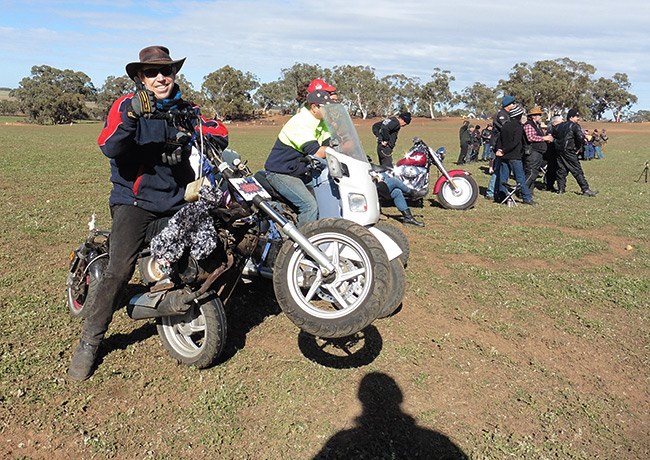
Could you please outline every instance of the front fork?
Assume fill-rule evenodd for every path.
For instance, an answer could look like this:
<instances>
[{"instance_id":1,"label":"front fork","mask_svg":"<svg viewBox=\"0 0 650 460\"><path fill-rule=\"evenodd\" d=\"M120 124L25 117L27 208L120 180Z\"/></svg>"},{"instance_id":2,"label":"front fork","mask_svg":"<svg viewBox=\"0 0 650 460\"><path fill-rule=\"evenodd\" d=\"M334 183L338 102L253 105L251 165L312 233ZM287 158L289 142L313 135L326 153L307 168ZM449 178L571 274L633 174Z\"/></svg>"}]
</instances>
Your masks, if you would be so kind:
<instances>
[{"instance_id":1,"label":"front fork","mask_svg":"<svg viewBox=\"0 0 650 460\"><path fill-rule=\"evenodd\" d=\"M298 229L295 224L287 220L280 214L267 202L261 196L257 196L253 199L253 203L265 212L280 228L283 233L287 235L290 239L296 243L310 256L317 262L324 277L329 275L335 271L335 266L329 260L326 255L310 242Z\"/></svg>"}]
</instances>

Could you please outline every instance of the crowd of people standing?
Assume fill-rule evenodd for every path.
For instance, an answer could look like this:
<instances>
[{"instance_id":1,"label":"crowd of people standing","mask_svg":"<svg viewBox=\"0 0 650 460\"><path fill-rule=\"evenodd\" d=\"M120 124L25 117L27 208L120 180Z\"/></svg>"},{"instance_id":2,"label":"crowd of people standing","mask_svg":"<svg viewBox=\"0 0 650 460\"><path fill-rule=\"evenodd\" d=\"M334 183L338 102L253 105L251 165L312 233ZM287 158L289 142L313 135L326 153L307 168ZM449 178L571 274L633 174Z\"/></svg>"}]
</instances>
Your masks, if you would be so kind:
<instances>
[{"instance_id":1,"label":"crowd of people standing","mask_svg":"<svg viewBox=\"0 0 650 460\"><path fill-rule=\"evenodd\" d=\"M608 141L606 130L589 132L579 126L580 112L575 109L569 110L565 120L559 113L551 117L547 124L542 124L543 112L538 106L527 111L511 96L505 96L501 102L501 108L482 132L479 125L471 127L469 121L464 121L459 131L460 145L459 165L479 160L478 152L480 145L484 146L482 161L489 161L490 180L484 196L499 203L513 204L513 194L522 198L524 204L538 205L533 199L537 180L541 175L544 180L543 189L560 194L566 193L566 180L569 173L575 178L583 195L592 197L599 193L590 188L581 166L580 160L603 159L603 147ZM512 186L508 184L511 174L515 179L516 185Z\"/></svg>"}]
</instances>

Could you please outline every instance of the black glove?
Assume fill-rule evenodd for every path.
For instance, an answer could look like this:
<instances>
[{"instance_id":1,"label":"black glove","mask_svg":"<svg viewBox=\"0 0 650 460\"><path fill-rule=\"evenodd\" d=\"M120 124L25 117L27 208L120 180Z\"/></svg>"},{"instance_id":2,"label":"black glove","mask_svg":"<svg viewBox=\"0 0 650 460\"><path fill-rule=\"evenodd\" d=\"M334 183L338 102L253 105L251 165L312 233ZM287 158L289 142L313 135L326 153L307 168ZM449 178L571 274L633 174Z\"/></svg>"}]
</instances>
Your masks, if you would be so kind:
<instances>
[{"instance_id":1,"label":"black glove","mask_svg":"<svg viewBox=\"0 0 650 460\"><path fill-rule=\"evenodd\" d=\"M167 164L171 166L175 165L181 162L183 157L183 153L187 148L191 139L190 135L184 132L179 132L176 134L176 138L173 140L168 142L167 149L163 152L162 157L162 162Z\"/></svg>"},{"instance_id":2,"label":"black glove","mask_svg":"<svg viewBox=\"0 0 650 460\"><path fill-rule=\"evenodd\" d=\"M137 90L131 100L131 110L128 111L128 115L132 118L137 118L148 115L156 111L156 105L153 92L149 90Z\"/></svg>"}]
</instances>

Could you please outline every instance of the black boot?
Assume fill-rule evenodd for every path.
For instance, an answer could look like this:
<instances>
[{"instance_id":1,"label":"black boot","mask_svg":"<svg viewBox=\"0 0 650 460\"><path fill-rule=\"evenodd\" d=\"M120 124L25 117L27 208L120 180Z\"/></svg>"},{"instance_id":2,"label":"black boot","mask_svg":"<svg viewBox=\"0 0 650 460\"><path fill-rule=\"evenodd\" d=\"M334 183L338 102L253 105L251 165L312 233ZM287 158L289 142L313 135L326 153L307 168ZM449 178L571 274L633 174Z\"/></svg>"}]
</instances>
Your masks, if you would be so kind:
<instances>
[{"instance_id":1,"label":"black boot","mask_svg":"<svg viewBox=\"0 0 650 460\"><path fill-rule=\"evenodd\" d=\"M410 210L411 209L407 209L403 211L402 210L403 219L403 223L405 224L414 225L419 227L423 227L425 224L422 222L416 220L413 216Z\"/></svg>"},{"instance_id":2,"label":"black boot","mask_svg":"<svg viewBox=\"0 0 650 460\"><path fill-rule=\"evenodd\" d=\"M81 339L79 344L75 350L74 354L71 360L68 372L70 379L77 381L83 381L92 375L93 368L97 354L98 345L92 345L82 340Z\"/></svg>"}]
</instances>

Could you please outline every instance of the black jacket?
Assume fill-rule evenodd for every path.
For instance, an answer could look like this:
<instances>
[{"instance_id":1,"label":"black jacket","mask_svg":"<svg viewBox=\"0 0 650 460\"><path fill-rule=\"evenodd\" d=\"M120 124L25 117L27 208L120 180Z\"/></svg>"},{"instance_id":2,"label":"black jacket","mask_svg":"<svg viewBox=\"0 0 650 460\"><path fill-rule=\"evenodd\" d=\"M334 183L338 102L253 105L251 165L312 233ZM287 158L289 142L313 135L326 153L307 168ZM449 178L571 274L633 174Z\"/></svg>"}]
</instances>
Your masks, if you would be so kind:
<instances>
[{"instance_id":1,"label":"black jacket","mask_svg":"<svg viewBox=\"0 0 650 460\"><path fill-rule=\"evenodd\" d=\"M506 122L510 120L510 115L508 111L502 108L495 116L493 120L492 138L490 142L493 147L496 147L497 141L502 127Z\"/></svg>"},{"instance_id":2,"label":"black jacket","mask_svg":"<svg viewBox=\"0 0 650 460\"><path fill-rule=\"evenodd\" d=\"M554 142L556 149L558 152L562 151L568 153L577 153L584 144L585 142L583 131L579 124L568 120L556 126L553 130Z\"/></svg>"},{"instance_id":3,"label":"black jacket","mask_svg":"<svg viewBox=\"0 0 650 460\"><path fill-rule=\"evenodd\" d=\"M498 142L497 143L497 149L501 149L503 153L502 159L507 160L521 160L523 155L524 135L523 126L519 120L508 120L501 128Z\"/></svg>"},{"instance_id":4,"label":"black jacket","mask_svg":"<svg viewBox=\"0 0 650 460\"><path fill-rule=\"evenodd\" d=\"M395 147L399 131L401 127L399 120L395 117L391 117L379 122L375 123L373 127L373 133L375 133L378 142L386 142L391 149Z\"/></svg>"}]
</instances>

